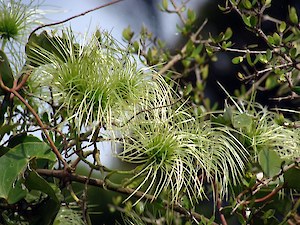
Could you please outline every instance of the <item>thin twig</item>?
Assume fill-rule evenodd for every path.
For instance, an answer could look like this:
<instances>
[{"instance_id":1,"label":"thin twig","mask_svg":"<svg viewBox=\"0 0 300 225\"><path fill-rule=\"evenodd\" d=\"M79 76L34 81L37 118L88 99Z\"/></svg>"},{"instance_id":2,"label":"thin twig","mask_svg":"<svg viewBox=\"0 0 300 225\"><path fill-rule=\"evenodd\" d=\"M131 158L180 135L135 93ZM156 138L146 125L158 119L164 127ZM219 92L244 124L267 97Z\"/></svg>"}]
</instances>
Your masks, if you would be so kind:
<instances>
[{"instance_id":1,"label":"thin twig","mask_svg":"<svg viewBox=\"0 0 300 225\"><path fill-rule=\"evenodd\" d=\"M43 28L57 25L62 24L69 21L74 19L85 15L89 13L105 7L115 4L124 0L115 0L110 2L99 6L81 13L68 18L67 19L56 22L46 24L39 26L33 30L30 34L28 39L30 39L33 34L37 31Z\"/></svg>"},{"instance_id":2,"label":"thin twig","mask_svg":"<svg viewBox=\"0 0 300 225\"><path fill-rule=\"evenodd\" d=\"M36 119L37 122L43 131L44 135L45 133L46 138L48 141L50 146L57 157L64 165L65 169L70 169L68 164L64 159L58 150L53 141L49 135L45 126L36 112L22 96L13 88L8 88L3 82L1 74L0 77L0 87L4 90L12 94L18 98L27 108L33 115Z\"/></svg>"},{"instance_id":3,"label":"thin twig","mask_svg":"<svg viewBox=\"0 0 300 225\"><path fill-rule=\"evenodd\" d=\"M128 194L132 194L136 197L140 198L142 197L147 200L151 201L155 201L156 199L153 195L147 194L141 191L136 191L135 189L122 187L117 186L109 182L107 182L101 179L89 178L85 176L70 173L66 173L66 171L62 170L37 169L36 172L40 174L41 175L49 177L55 177L61 179L66 179L70 181L74 181L76 182L83 183L83 184L87 182L90 185L117 192L120 193L128 195ZM210 222L210 224L214 225L218 225L217 223L213 222L212 223L209 219L202 215L195 212L190 212L188 211L184 208L179 205L175 204L170 205L168 201L164 200L163 202L164 206L170 208L175 211L187 216L191 216L196 219L200 221Z\"/></svg>"},{"instance_id":4,"label":"thin twig","mask_svg":"<svg viewBox=\"0 0 300 225\"><path fill-rule=\"evenodd\" d=\"M185 44L179 53L172 57L172 58L164 67L160 69L158 73L161 74L165 73L167 71L179 61L182 59L186 51L187 45L188 44ZM197 37L201 32L209 20L205 19L201 26L198 29L194 34L192 34L189 40L193 41L191 42L196 42Z\"/></svg>"}]
</instances>

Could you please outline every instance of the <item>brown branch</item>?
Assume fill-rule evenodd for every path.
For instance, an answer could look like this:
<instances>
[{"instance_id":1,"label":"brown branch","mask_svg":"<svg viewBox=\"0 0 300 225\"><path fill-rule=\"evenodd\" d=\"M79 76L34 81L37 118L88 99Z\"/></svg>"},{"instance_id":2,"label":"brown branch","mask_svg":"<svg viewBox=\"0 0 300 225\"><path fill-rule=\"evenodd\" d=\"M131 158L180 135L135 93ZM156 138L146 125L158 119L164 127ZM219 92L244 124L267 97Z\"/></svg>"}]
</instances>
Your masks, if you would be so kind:
<instances>
[{"instance_id":1,"label":"brown branch","mask_svg":"<svg viewBox=\"0 0 300 225\"><path fill-rule=\"evenodd\" d=\"M186 44L182 47L181 52L172 57L172 58L165 66L158 71L159 74L162 74L166 72L167 71L179 61L183 58L185 53L186 53L187 44ZM209 20L205 19L201 26L198 29L195 33L191 35L189 40L190 40L195 43L197 41L197 37L203 29L206 24L207 24L208 21Z\"/></svg>"},{"instance_id":2,"label":"brown branch","mask_svg":"<svg viewBox=\"0 0 300 225\"><path fill-rule=\"evenodd\" d=\"M62 24L71 20L85 15L89 13L105 7L115 4L124 0L115 0L110 2L99 6L92 9L88 10L84 12L73 16L61 21L45 24L37 27L31 32L28 39L30 39L33 34L37 31L43 28L57 25Z\"/></svg>"},{"instance_id":3,"label":"brown branch","mask_svg":"<svg viewBox=\"0 0 300 225\"><path fill-rule=\"evenodd\" d=\"M259 192L259 189L260 191L262 187L267 186L268 186L269 183L277 179L281 176L287 171L298 166L298 164L300 161L300 157L298 158L296 158L295 162L289 165L284 166L279 173L263 181L260 181L253 186L250 190L245 190L238 195L236 199L237 199L237 204L232 211L232 213L236 211L240 205L247 205L251 203L252 203L252 201L247 199ZM269 194L261 198L257 199L254 200L255 203L259 203L268 200L274 196L282 189L283 189L285 184L282 184L273 189ZM241 200L241 197L250 192L251 192L251 196L250 196L245 200Z\"/></svg>"},{"instance_id":4,"label":"brown branch","mask_svg":"<svg viewBox=\"0 0 300 225\"><path fill-rule=\"evenodd\" d=\"M150 201L154 201L157 200L153 195L147 194L141 191L136 191L135 189L124 187L120 187L110 182L106 182L106 181L100 179L90 178L89 177L67 172L64 170L55 170L41 169L37 169L36 172L43 176L60 178L59 179L71 182L72 181L84 184L86 183L89 185L98 187L116 192L123 194L129 195L132 194L136 197L139 198L143 198ZM164 206L169 208L186 216L191 216L196 219L202 221L209 222L213 225L218 225L217 223L209 221L209 219L202 215L195 212L191 212L187 210L181 206L177 204L170 204L168 201L164 200L163 201Z\"/></svg>"},{"instance_id":5,"label":"brown branch","mask_svg":"<svg viewBox=\"0 0 300 225\"><path fill-rule=\"evenodd\" d=\"M36 112L24 98L17 92L15 88L17 87L18 87L18 89L22 88L17 86L14 88L11 88L7 87L3 82L2 77L0 74L0 87L7 92L11 93L12 94L18 98L28 109L33 115L35 117L38 124L41 128L47 139L51 148L57 157L64 165L65 169L69 170L70 168L68 164L64 159L56 147L53 141L49 135L47 131L47 129ZM23 78L26 79L28 78Z\"/></svg>"}]
</instances>

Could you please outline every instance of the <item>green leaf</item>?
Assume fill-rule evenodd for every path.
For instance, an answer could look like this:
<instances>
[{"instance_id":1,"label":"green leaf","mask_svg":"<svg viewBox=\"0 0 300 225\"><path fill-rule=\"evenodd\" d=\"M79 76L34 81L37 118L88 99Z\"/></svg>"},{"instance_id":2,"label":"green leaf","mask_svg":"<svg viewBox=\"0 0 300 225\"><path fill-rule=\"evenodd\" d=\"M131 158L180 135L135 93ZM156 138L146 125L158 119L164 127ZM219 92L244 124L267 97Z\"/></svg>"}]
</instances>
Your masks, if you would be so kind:
<instances>
[{"instance_id":1,"label":"green leaf","mask_svg":"<svg viewBox=\"0 0 300 225\"><path fill-rule=\"evenodd\" d=\"M222 11L226 11L227 9L227 8L220 5L218 5L218 8Z\"/></svg>"},{"instance_id":2,"label":"green leaf","mask_svg":"<svg viewBox=\"0 0 300 225\"><path fill-rule=\"evenodd\" d=\"M7 114L6 114L8 110L9 106L11 106L10 95L5 95L0 105L0 124L3 124ZM1 91L2 91L0 88L0 94L1 96Z\"/></svg>"},{"instance_id":3,"label":"green leaf","mask_svg":"<svg viewBox=\"0 0 300 225\"><path fill-rule=\"evenodd\" d=\"M59 201L58 197L57 197L55 192L49 183L35 171L31 171L27 177L26 178L25 184L28 189L31 190L38 190L46 194L51 198L58 203Z\"/></svg>"},{"instance_id":4,"label":"green leaf","mask_svg":"<svg viewBox=\"0 0 300 225\"><path fill-rule=\"evenodd\" d=\"M15 136L13 136L9 139L8 146L6 147L13 148L18 145L23 143L32 142L43 142L40 139L32 135L27 135L26 133L22 133Z\"/></svg>"},{"instance_id":5,"label":"green leaf","mask_svg":"<svg viewBox=\"0 0 300 225\"><path fill-rule=\"evenodd\" d=\"M272 177L279 173L283 161L275 151L269 148L265 148L261 150L258 155L258 161L265 175L269 177Z\"/></svg>"},{"instance_id":6,"label":"green leaf","mask_svg":"<svg viewBox=\"0 0 300 225\"><path fill-rule=\"evenodd\" d=\"M280 35L279 35L276 33L274 33L273 36L274 44L276 45L280 45L281 41L281 39Z\"/></svg>"},{"instance_id":7,"label":"green leaf","mask_svg":"<svg viewBox=\"0 0 300 225\"><path fill-rule=\"evenodd\" d=\"M9 61L5 53L1 50L0 51L0 75L4 84L8 87L11 88L13 85L14 78L13 75L10 65ZM0 95L3 95L4 93L4 92L0 87Z\"/></svg>"},{"instance_id":8,"label":"green leaf","mask_svg":"<svg viewBox=\"0 0 300 225\"><path fill-rule=\"evenodd\" d=\"M296 92L295 93L300 95L300 86L294 86L292 89L292 91Z\"/></svg>"},{"instance_id":9,"label":"green leaf","mask_svg":"<svg viewBox=\"0 0 300 225\"><path fill-rule=\"evenodd\" d=\"M57 156L52 152L47 144L42 142L32 142L30 143L25 143L18 145L10 150L4 155L0 159L0 179L1 183L0 188L0 198L3 198L9 201L8 197L11 191L13 191L13 185L23 174L29 162L34 158L39 159L46 159L51 161L55 161ZM11 204L16 203L12 201L8 202Z\"/></svg>"},{"instance_id":10,"label":"green leaf","mask_svg":"<svg viewBox=\"0 0 300 225\"><path fill-rule=\"evenodd\" d=\"M240 114L233 116L233 120L232 123L234 128L237 129L241 129L249 134L251 132L253 124L253 118L245 113L241 113L243 114Z\"/></svg>"},{"instance_id":11,"label":"green leaf","mask_svg":"<svg viewBox=\"0 0 300 225\"><path fill-rule=\"evenodd\" d=\"M123 30L122 35L125 40L129 42L130 42L134 34L134 33L131 29L129 25L128 27Z\"/></svg>"},{"instance_id":12,"label":"green leaf","mask_svg":"<svg viewBox=\"0 0 300 225\"><path fill-rule=\"evenodd\" d=\"M256 56L256 60L257 58L261 63L265 64L269 62L268 61L266 55L265 55L260 54Z\"/></svg>"},{"instance_id":13,"label":"green leaf","mask_svg":"<svg viewBox=\"0 0 300 225\"><path fill-rule=\"evenodd\" d=\"M265 5L267 6L271 4L272 0L265 0Z\"/></svg>"},{"instance_id":14,"label":"green leaf","mask_svg":"<svg viewBox=\"0 0 300 225\"><path fill-rule=\"evenodd\" d=\"M195 57L198 56L203 49L203 44L199 44L196 49L195 47L193 51L193 53L192 51L191 57Z\"/></svg>"},{"instance_id":15,"label":"green leaf","mask_svg":"<svg viewBox=\"0 0 300 225\"><path fill-rule=\"evenodd\" d=\"M196 14L194 10L188 9L187 14L187 18L192 22L194 22L196 19Z\"/></svg>"},{"instance_id":16,"label":"green leaf","mask_svg":"<svg viewBox=\"0 0 300 225\"><path fill-rule=\"evenodd\" d=\"M267 49L266 53L266 57L269 62L272 58L272 51L269 49Z\"/></svg>"},{"instance_id":17,"label":"green leaf","mask_svg":"<svg viewBox=\"0 0 300 225\"><path fill-rule=\"evenodd\" d=\"M10 149L10 148L2 146L0 146L0 157L7 153Z\"/></svg>"},{"instance_id":18,"label":"green leaf","mask_svg":"<svg viewBox=\"0 0 300 225\"><path fill-rule=\"evenodd\" d=\"M292 59L295 59L297 55L297 48L291 48L289 51L289 55L290 55Z\"/></svg>"},{"instance_id":19,"label":"green leaf","mask_svg":"<svg viewBox=\"0 0 300 225\"><path fill-rule=\"evenodd\" d=\"M245 75L243 73L239 72L237 74L238 80L239 78L242 82L245 78Z\"/></svg>"},{"instance_id":20,"label":"green leaf","mask_svg":"<svg viewBox=\"0 0 300 225\"><path fill-rule=\"evenodd\" d=\"M236 56L238 57L234 57L232 60L233 65L234 64L238 64L242 62L243 61L243 57L241 56Z\"/></svg>"},{"instance_id":21,"label":"green leaf","mask_svg":"<svg viewBox=\"0 0 300 225\"><path fill-rule=\"evenodd\" d=\"M79 45L75 43L75 38L74 36L74 40L68 37L64 31L61 36L62 37L56 36L51 36L45 31L44 31L38 35L35 34L31 35L29 40L25 47L25 51L27 58L27 63L30 65L35 67L46 64L51 63L47 57L46 52L50 52L56 56L65 63L69 51L64 50L64 46L68 46L74 52L74 56L77 57L79 50ZM100 32L97 32L97 36L101 37ZM43 51L43 54L39 53Z\"/></svg>"},{"instance_id":22,"label":"green leaf","mask_svg":"<svg viewBox=\"0 0 300 225\"><path fill-rule=\"evenodd\" d=\"M270 90L277 86L278 86L277 78L274 76L268 76L267 80L266 78L265 87L266 89Z\"/></svg>"},{"instance_id":23,"label":"green leaf","mask_svg":"<svg viewBox=\"0 0 300 225\"><path fill-rule=\"evenodd\" d=\"M242 19L246 26L251 27L250 18L250 16L242 15Z\"/></svg>"},{"instance_id":24,"label":"green leaf","mask_svg":"<svg viewBox=\"0 0 300 225\"><path fill-rule=\"evenodd\" d=\"M183 94L185 96L187 96L192 92L193 88L192 84L190 82L185 88Z\"/></svg>"},{"instance_id":25,"label":"green leaf","mask_svg":"<svg viewBox=\"0 0 300 225\"><path fill-rule=\"evenodd\" d=\"M257 24L258 20L256 16L250 16L250 21L251 27L255 27Z\"/></svg>"},{"instance_id":26,"label":"green leaf","mask_svg":"<svg viewBox=\"0 0 300 225\"><path fill-rule=\"evenodd\" d=\"M252 4L251 4L250 0L243 0L243 6L247 9L251 9L252 8Z\"/></svg>"},{"instance_id":27,"label":"green leaf","mask_svg":"<svg viewBox=\"0 0 300 225\"><path fill-rule=\"evenodd\" d=\"M297 12L295 8L296 7L289 7L289 17L290 21L294 24L298 24L298 19Z\"/></svg>"},{"instance_id":28,"label":"green leaf","mask_svg":"<svg viewBox=\"0 0 300 225\"><path fill-rule=\"evenodd\" d=\"M254 61L253 63L251 57L250 53L247 53L246 56L247 63L251 66L254 66Z\"/></svg>"},{"instance_id":29,"label":"green leaf","mask_svg":"<svg viewBox=\"0 0 300 225\"><path fill-rule=\"evenodd\" d=\"M18 126L18 124L11 124L13 125L7 124L3 124L5 125L0 126L0 136L4 135L11 132L14 128Z\"/></svg>"},{"instance_id":30,"label":"green leaf","mask_svg":"<svg viewBox=\"0 0 300 225\"><path fill-rule=\"evenodd\" d=\"M224 35L224 40L228 40L232 37L233 33L231 28L229 27L228 27L225 32Z\"/></svg>"},{"instance_id":31,"label":"green leaf","mask_svg":"<svg viewBox=\"0 0 300 225\"><path fill-rule=\"evenodd\" d=\"M287 170L284 174L284 180L288 188L297 189L295 190L300 191L300 181L299 183L300 175L300 169L294 168Z\"/></svg>"},{"instance_id":32,"label":"green leaf","mask_svg":"<svg viewBox=\"0 0 300 225\"><path fill-rule=\"evenodd\" d=\"M278 30L279 30L280 33L283 33L285 31L286 27L286 23L284 21L282 22L281 23Z\"/></svg>"},{"instance_id":33,"label":"green leaf","mask_svg":"<svg viewBox=\"0 0 300 225\"><path fill-rule=\"evenodd\" d=\"M167 10L168 8L168 0L163 0L162 3L162 8L163 10Z\"/></svg>"},{"instance_id":34,"label":"green leaf","mask_svg":"<svg viewBox=\"0 0 300 225\"><path fill-rule=\"evenodd\" d=\"M135 206L135 210L139 216L140 215L143 213L144 213L145 209L145 203L141 201L139 201Z\"/></svg>"},{"instance_id":35,"label":"green leaf","mask_svg":"<svg viewBox=\"0 0 300 225\"><path fill-rule=\"evenodd\" d=\"M6 199L9 204L12 204L17 202L22 199L27 195L28 191L23 183L23 181L24 180L20 179L15 182L14 181L13 187L9 193L7 199Z\"/></svg>"}]
</instances>

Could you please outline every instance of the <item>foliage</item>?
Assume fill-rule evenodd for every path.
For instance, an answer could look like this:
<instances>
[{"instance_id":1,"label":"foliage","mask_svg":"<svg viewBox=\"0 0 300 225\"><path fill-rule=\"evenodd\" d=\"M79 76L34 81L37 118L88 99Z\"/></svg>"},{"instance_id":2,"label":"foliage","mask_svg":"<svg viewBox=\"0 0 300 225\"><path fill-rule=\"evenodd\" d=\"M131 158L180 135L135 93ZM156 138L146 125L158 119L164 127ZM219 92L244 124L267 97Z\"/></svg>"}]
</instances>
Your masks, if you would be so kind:
<instances>
[{"instance_id":1,"label":"foliage","mask_svg":"<svg viewBox=\"0 0 300 225\"><path fill-rule=\"evenodd\" d=\"M42 25L33 30L27 28L37 12L33 2L27 5L11 0L8 8L5 1L1 2L0 38L2 43L0 67L0 173L0 224L94 224L93 213L97 213L96 221L103 219L97 207L101 206L115 215L123 218L110 223L145 224L299 224L299 201L300 153L299 112L297 107L287 109L264 107L256 99L256 94L263 90L276 90L275 100L291 102L292 107L299 99L299 22L295 6L289 6L287 20L283 21L266 14L272 6L272 0L224 0L219 9L226 13L236 13L246 29L262 40L256 46L250 45L243 49L235 45L232 40L235 31L229 27L222 33L205 35L204 28L210 22L205 20L199 26L196 11L186 8L187 1L178 5L174 0L163 0L160 6L163 12L178 15L181 21L176 27L186 42L175 53L169 49L144 26L138 36L129 26L123 30L124 44L119 43L107 32L98 29L89 37L77 35L69 28L56 29L55 25L65 22ZM234 98L220 83L219 87L227 96L221 108L207 97L208 80L210 76L210 66L217 61L220 52L232 53L232 66L244 63L244 71L238 71L237 78L245 84L238 89ZM110 143L113 157L123 163L121 168L105 165L100 157L104 150L102 143ZM96 186L96 197L110 198L109 202L101 201L93 205L91 186ZM274 29L265 31L265 23L272 23ZM17 40L21 48L17 51L11 51ZM50 26L50 31L36 32ZM29 37L25 43L23 37Z\"/></svg>"}]
</instances>

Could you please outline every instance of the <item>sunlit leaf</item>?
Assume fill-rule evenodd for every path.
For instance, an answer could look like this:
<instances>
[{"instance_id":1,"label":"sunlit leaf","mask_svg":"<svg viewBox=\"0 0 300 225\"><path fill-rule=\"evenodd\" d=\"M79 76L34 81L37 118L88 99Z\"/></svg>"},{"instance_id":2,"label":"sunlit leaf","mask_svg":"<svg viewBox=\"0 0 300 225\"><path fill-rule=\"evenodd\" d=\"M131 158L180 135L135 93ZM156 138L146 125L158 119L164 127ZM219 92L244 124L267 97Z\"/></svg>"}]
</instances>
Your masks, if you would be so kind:
<instances>
[{"instance_id":1,"label":"sunlit leaf","mask_svg":"<svg viewBox=\"0 0 300 225\"><path fill-rule=\"evenodd\" d=\"M297 12L295 8L296 7L289 7L289 18L292 23L297 24L298 24L298 17Z\"/></svg>"},{"instance_id":2,"label":"sunlit leaf","mask_svg":"<svg viewBox=\"0 0 300 225\"><path fill-rule=\"evenodd\" d=\"M234 64L238 64L242 62L243 61L243 57L241 56L236 56L238 57L234 57L232 60L233 65Z\"/></svg>"},{"instance_id":3,"label":"sunlit leaf","mask_svg":"<svg viewBox=\"0 0 300 225\"><path fill-rule=\"evenodd\" d=\"M271 149L265 148L260 151L258 155L258 161L263 171L266 175L266 176L271 177L279 173L283 161L275 151Z\"/></svg>"},{"instance_id":4,"label":"sunlit leaf","mask_svg":"<svg viewBox=\"0 0 300 225\"><path fill-rule=\"evenodd\" d=\"M18 145L12 149L11 149L4 155L0 159L0 179L1 183L0 188L0 198L5 198L7 201L11 191L13 192L14 184L25 171L28 164L33 158L40 159L46 159L52 161L56 160L55 154L52 152L47 144L42 142L34 142L30 143L26 143ZM14 204L17 199L14 199L14 201L9 201L10 204Z\"/></svg>"}]
</instances>

